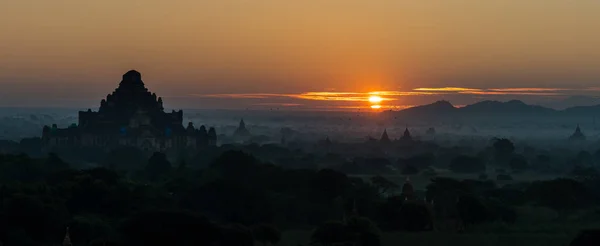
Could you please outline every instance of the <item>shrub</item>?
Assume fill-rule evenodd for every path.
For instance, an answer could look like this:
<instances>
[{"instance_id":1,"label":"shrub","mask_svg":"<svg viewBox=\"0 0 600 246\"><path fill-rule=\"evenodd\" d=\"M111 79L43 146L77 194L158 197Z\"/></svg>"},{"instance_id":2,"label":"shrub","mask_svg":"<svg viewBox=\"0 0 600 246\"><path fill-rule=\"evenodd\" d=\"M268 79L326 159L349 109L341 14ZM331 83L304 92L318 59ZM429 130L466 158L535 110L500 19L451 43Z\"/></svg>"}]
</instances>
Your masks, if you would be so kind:
<instances>
[{"instance_id":1,"label":"shrub","mask_svg":"<svg viewBox=\"0 0 600 246\"><path fill-rule=\"evenodd\" d=\"M453 159L450 165L450 169L454 172L461 173L475 173L485 171L486 167L482 160L476 157L466 156L467 155L462 155Z\"/></svg>"},{"instance_id":2,"label":"shrub","mask_svg":"<svg viewBox=\"0 0 600 246\"><path fill-rule=\"evenodd\" d=\"M497 180L500 181L509 181L513 180L512 176L507 174L501 174L497 175Z\"/></svg>"},{"instance_id":3,"label":"shrub","mask_svg":"<svg viewBox=\"0 0 600 246\"><path fill-rule=\"evenodd\" d=\"M429 168L425 170L421 173L421 175L429 177L433 177L437 176L437 172L433 169L431 168Z\"/></svg>"},{"instance_id":4,"label":"shrub","mask_svg":"<svg viewBox=\"0 0 600 246\"><path fill-rule=\"evenodd\" d=\"M419 170L415 167L411 165L407 165L402 169L401 173L404 175L414 175L419 173Z\"/></svg>"}]
</instances>

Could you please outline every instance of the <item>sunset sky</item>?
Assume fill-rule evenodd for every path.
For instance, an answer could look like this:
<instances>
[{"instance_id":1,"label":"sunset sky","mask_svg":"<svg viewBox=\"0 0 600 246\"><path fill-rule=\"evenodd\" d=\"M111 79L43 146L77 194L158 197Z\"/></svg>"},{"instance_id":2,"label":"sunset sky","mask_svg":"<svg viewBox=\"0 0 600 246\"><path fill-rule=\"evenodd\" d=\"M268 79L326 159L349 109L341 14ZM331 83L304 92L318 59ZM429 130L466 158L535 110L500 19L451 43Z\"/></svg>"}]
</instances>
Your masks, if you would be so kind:
<instances>
[{"instance_id":1,"label":"sunset sky","mask_svg":"<svg viewBox=\"0 0 600 246\"><path fill-rule=\"evenodd\" d=\"M188 0L113 0L93 1L71 0L1 0L0 8L0 106L98 107L101 99L118 85L122 74L131 69L141 72L147 87L163 97L167 106L178 108L237 108L260 107L305 108L341 108L370 107L369 97L377 93L383 100L379 103L385 108L398 108L445 99L459 105L487 99L499 100L520 99L533 103L549 103L573 95L600 96L600 0L512 0L492 1L470 0L311 0L293 1L271 0L228 0L210 1Z\"/></svg>"}]
</instances>

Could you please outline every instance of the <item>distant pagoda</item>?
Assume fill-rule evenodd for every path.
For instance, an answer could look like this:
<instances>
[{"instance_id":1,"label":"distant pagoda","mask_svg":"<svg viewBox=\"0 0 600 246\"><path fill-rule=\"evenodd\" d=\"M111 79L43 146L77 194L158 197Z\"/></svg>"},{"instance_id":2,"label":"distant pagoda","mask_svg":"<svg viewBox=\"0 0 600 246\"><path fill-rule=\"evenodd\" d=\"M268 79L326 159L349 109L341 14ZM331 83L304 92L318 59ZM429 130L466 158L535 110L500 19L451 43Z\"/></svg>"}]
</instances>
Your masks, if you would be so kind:
<instances>
[{"instance_id":1,"label":"distant pagoda","mask_svg":"<svg viewBox=\"0 0 600 246\"><path fill-rule=\"evenodd\" d=\"M406 128L403 134L403 135L400 140L403 142L411 142L413 139L410 132L408 128Z\"/></svg>"},{"instance_id":2,"label":"distant pagoda","mask_svg":"<svg viewBox=\"0 0 600 246\"><path fill-rule=\"evenodd\" d=\"M391 141L388 135L387 130L388 129L384 129L384 130L381 137L379 141L381 142L379 143L386 144L390 144L391 142Z\"/></svg>"},{"instance_id":3,"label":"distant pagoda","mask_svg":"<svg viewBox=\"0 0 600 246\"><path fill-rule=\"evenodd\" d=\"M402 191L401 195L404 199L405 200L413 200L415 197L415 193L414 188L410 181L410 178L407 176L406 180L402 187Z\"/></svg>"},{"instance_id":4,"label":"distant pagoda","mask_svg":"<svg viewBox=\"0 0 600 246\"><path fill-rule=\"evenodd\" d=\"M326 136L326 139L324 141L324 145L329 146L333 143L332 142L329 137L330 136Z\"/></svg>"},{"instance_id":5,"label":"distant pagoda","mask_svg":"<svg viewBox=\"0 0 600 246\"><path fill-rule=\"evenodd\" d=\"M62 245L65 246L72 246L72 244L69 231L69 227L66 228L66 233L64 238L63 241Z\"/></svg>"},{"instance_id":6,"label":"distant pagoda","mask_svg":"<svg viewBox=\"0 0 600 246\"><path fill-rule=\"evenodd\" d=\"M243 119L241 119L238 127L234 133L234 137L245 138L250 137L251 135L250 131L246 128L246 125Z\"/></svg>"},{"instance_id":7,"label":"distant pagoda","mask_svg":"<svg viewBox=\"0 0 600 246\"><path fill-rule=\"evenodd\" d=\"M134 69L124 74L121 81L115 91L107 95L105 99L101 99L99 111L94 112L90 109L79 112L79 123L60 130L55 123L52 127L44 126L42 136L43 144L45 151L51 151L56 148L93 147L108 149L120 146L132 146L148 151L163 151L171 149L184 149L216 144L216 132L213 127L208 130L203 126L196 130L191 122L186 129L183 125L183 111L164 112L163 100L155 94L150 92L145 86L141 78L141 74Z\"/></svg>"},{"instance_id":8,"label":"distant pagoda","mask_svg":"<svg viewBox=\"0 0 600 246\"><path fill-rule=\"evenodd\" d=\"M586 137L582 132L579 125L578 124L575 130L575 131L569 138L570 141L585 141L586 139Z\"/></svg>"}]
</instances>

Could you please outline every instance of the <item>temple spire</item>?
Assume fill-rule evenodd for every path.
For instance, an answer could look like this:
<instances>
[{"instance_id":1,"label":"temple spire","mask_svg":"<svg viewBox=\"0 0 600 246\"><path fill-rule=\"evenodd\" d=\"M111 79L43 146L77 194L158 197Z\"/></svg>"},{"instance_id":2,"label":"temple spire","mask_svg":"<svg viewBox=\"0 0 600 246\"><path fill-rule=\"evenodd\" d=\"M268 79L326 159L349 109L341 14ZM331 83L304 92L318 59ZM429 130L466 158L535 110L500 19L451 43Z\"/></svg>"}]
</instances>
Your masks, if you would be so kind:
<instances>
[{"instance_id":1,"label":"temple spire","mask_svg":"<svg viewBox=\"0 0 600 246\"><path fill-rule=\"evenodd\" d=\"M388 135L387 130L388 129L384 129L384 130L380 139L380 142L386 144L391 143L391 141Z\"/></svg>"},{"instance_id":2,"label":"temple spire","mask_svg":"<svg viewBox=\"0 0 600 246\"><path fill-rule=\"evenodd\" d=\"M66 228L66 232L63 242L63 246L72 246L71 240L70 238L69 227Z\"/></svg>"},{"instance_id":3,"label":"temple spire","mask_svg":"<svg viewBox=\"0 0 600 246\"><path fill-rule=\"evenodd\" d=\"M586 137L581 130L580 125L579 127L579 123L576 128L574 133L571 135L569 139L572 141L583 141L587 138Z\"/></svg>"},{"instance_id":4,"label":"temple spire","mask_svg":"<svg viewBox=\"0 0 600 246\"><path fill-rule=\"evenodd\" d=\"M401 140L406 141L412 141L412 137L410 132L408 128L409 127L407 127L404 132L402 137Z\"/></svg>"},{"instance_id":5,"label":"temple spire","mask_svg":"<svg viewBox=\"0 0 600 246\"><path fill-rule=\"evenodd\" d=\"M403 186L402 187L402 198L403 196L405 200L413 200L414 196L414 188L410 181L410 178L407 176L406 180Z\"/></svg>"},{"instance_id":6,"label":"temple spire","mask_svg":"<svg viewBox=\"0 0 600 246\"><path fill-rule=\"evenodd\" d=\"M249 131L246 127L246 125L243 118L240 121L239 125L235 132L234 131L234 136L237 137L247 137L251 135Z\"/></svg>"}]
</instances>

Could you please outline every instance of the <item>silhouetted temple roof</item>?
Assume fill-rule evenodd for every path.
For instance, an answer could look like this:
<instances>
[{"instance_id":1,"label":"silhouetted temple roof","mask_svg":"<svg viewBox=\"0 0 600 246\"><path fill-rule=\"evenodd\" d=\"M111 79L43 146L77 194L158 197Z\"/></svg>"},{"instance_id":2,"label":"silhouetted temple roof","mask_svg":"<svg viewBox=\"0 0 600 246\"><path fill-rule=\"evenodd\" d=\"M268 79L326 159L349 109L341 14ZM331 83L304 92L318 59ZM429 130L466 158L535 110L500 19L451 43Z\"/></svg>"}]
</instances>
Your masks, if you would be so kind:
<instances>
[{"instance_id":1,"label":"silhouetted temple roof","mask_svg":"<svg viewBox=\"0 0 600 246\"><path fill-rule=\"evenodd\" d=\"M73 136L79 134L79 128L74 127L71 127L67 128L51 128L49 132L52 136L60 136L64 137Z\"/></svg>"},{"instance_id":2,"label":"silhouetted temple roof","mask_svg":"<svg viewBox=\"0 0 600 246\"><path fill-rule=\"evenodd\" d=\"M406 128L404 132L402 138L401 136L401 140L406 141L412 140L412 137L410 132L408 128Z\"/></svg>"},{"instance_id":3,"label":"silhouetted temple roof","mask_svg":"<svg viewBox=\"0 0 600 246\"><path fill-rule=\"evenodd\" d=\"M582 132L579 125L576 128L575 132L571 135L569 139L572 140L585 140L586 138L586 137Z\"/></svg>"},{"instance_id":4,"label":"silhouetted temple roof","mask_svg":"<svg viewBox=\"0 0 600 246\"><path fill-rule=\"evenodd\" d=\"M388 135L387 130L388 129L384 129L384 130L380 139L380 142L383 143L391 143L391 141Z\"/></svg>"},{"instance_id":5,"label":"silhouetted temple roof","mask_svg":"<svg viewBox=\"0 0 600 246\"><path fill-rule=\"evenodd\" d=\"M150 92L146 89L141 79L141 74L135 70L130 70L122 76L122 80L119 85L112 93L107 95L101 102L100 109L96 112L89 110L79 112L79 126L74 129L51 129L50 134L55 136L81 133L104 134L122 134L122 129L126 128L128 132L134 132L130 128L132 121L139 121L145 124L152 126L156 135L164 134L167 128L170 133L177 134L185 133L185 129L183 125L183 111L164 112L161 98Z\"/></svg>"},{"instance_id":6,"label":"silhouetted temple roof","mask_svg":"<svg viewBox=\"0 0 600 246\"><path fill-rule=\"evenodd\" d=\"M243 119L241 119L238 127L234 133L234 136L241 137L246 137L251 135L248 129L246 128L245 123Z\"/></svg>"}]
</instances>

